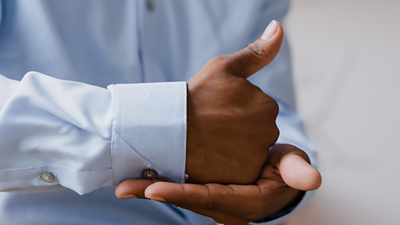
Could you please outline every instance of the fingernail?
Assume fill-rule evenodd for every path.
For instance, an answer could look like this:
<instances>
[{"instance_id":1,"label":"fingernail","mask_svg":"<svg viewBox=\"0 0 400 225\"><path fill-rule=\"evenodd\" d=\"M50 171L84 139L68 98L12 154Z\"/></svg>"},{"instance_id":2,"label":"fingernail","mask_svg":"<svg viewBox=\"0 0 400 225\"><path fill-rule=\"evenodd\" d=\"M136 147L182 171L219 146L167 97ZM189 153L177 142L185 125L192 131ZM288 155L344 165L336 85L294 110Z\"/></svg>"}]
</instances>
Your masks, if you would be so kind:
<instances>
[{"instance_id":1,"label":"fingernail","mask_svg":"<svg viewBox=\"0 0 400 225\"><path fill-rule=\"evenodd\" d=\"M123 194L117 197L120 199L124 199L137 198L137 196L133 194L132 194L127 193Z\"/></svg>"},{"instance_id":2,"label":"fingernail","mask_svg":"<svg viewBox=\"0 0 400 225\"><path fill-rule=\"evenodd\" d=\"M154 200L161 202L165 202L167 201L163 198L157 195L146 195L145 197L149 199Z\"/></svg>"},{"instance_id":3,"label":"fingernail","mask_svg":"<svg viewBox=\"0 0 400 225\"><path fill-rule=\"evenodd\" d=\"M268 40L274 36L278 29L278 26L276 21L274 20L270 22L270 23L265 30L262 36L261 37L262 40Z\"/></svg>"}]
</instances>

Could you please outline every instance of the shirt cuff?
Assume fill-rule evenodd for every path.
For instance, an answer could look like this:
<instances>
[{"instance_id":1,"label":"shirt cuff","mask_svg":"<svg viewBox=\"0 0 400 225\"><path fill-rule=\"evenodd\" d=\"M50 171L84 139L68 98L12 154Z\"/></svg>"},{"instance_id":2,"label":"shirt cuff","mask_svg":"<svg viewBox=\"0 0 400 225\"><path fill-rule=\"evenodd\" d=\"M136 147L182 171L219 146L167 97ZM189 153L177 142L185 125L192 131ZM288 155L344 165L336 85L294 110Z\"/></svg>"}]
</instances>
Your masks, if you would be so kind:
<instances>
[{"instance_id":1,"label":"shirt cuff","mask_svg":"<svg viewBox=\"0 0 400 225\"><path fill-rule=\"evenodd\" d=\"M112 93L114 114L112 132L111 150L114 184L117 185L124 180L129 179L138 179L142 178L142 172L147 169L154 169L158 174L156 179L182 183L185 181L186 137L186 103L187 87L186 82L168 82L166 83L150 83L110 85L108 88Z\"/></svg>"}]
</instances>

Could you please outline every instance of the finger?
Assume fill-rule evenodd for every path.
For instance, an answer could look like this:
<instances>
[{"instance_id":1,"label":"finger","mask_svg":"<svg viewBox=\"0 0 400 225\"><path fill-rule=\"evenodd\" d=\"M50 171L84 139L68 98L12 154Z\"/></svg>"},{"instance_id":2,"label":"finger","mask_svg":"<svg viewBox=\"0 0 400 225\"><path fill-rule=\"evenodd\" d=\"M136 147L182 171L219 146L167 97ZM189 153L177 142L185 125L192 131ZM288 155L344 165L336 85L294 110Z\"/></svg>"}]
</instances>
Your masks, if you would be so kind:
<instances>
[{"instance_id":1,"label":"finger","mask_svg":"<svg viewBox=\"0 0 400 225\"><path fill-rule=\"evenodd\" d=\"M251 221L255 221L268 215L275 213L289 203L299 192L286 186L282 186L280 182L264 182L260 185L231 185L209 184L202 185L196 184L180 184L164 182L159 182L149 186L145 192L145 196L150 199L174 205L212 218L217 221L227 224L246 224Z\"/></svg>"},{"instance_id":2,"label":"finger","mask_svg":"<svg viewBox=\"0 0 400 225\"><path fill-rule=\"evenodd\" d=\"M301 150L294 146L290 145L283 144L281 145L277 145L271 148L270 154L270 158L276 166L284 182L289 186L293 188L298 190L309 191L319 188L322 182L322 178L319 172L314 168L310 165L308 156L305 152Z\"/></svg>"},{"instance_id":3,"label":"finger","mask_svg":"<svg viewBox=\"0 0 400 225\"><path fill-rule=\"evenodd\" d=\"M126 180L120 183L117 187L115 191L115 194L118 198L122 199L135 198L145 198L145 189L150 185L156 182L155 180L135 179L129 179L131 180Z\"/></svg>"},{"instance_id":4,"label":"finger","mask_svg":"<svg viewBox=\"0 0 400 225\"><path fill-rule=\"evenodd\" d=\"M232 196L233 190L227 186L218 184L206 184L202 185L198 184L181 184L166 182L159 182L149 186L146 190L145 193L146 198L173 205L190 210L196 213L210 217L217 221L223 221L224 224L241 225L247 224L250 221L247 221L230 212L228 208L233 205L237 207L240 202L244 202L245 199L238 199ZM236 205L231 203L236 200ZM223 213L225 212L229 212L228 214Z\"/></svg>"},{"instance_id":5,"label":"finger","mask_svg":"<svg viewBox=\"0 0 400 225\"><path fill-rule=\"evenodd\" d=\"M201 184L181 184L165 182L157 182L157 183L150 185L145 191L146 198L168 203L184 208L192 210L193 209L217 210L223 213L233 210L239 203L246 204L251 199L257 199L260 194L256 185L231 185L209 184L199 185Z\"/></svg>"},{"instance_id":6,"label":"finger","mask_svg":"<svg viewBox=\"0 0 400 225\"><path fill-rule=\"evenodd\" d=\"M280 49L282 43L284 32L283 34L283 29L280 23L274 20L268 25L268 26L261 37L254 42L250 44L245 48L237 52L230 54L221 56L224 61L227 70L233 74L245 78L249 77L270 63L275 57L278 53Z\"/></svg>"},{"instance_id":7,"label":"finger","mask_svg":"<svg viewBox=\"0 0 400 225\"><path fill-rule=\"evenodd\" d=\"M157 201L164 202L185 208L189 209L198 208L205 209L209 209L213 208L213 200L211 196L214 189L223 188L223 185L213 184L207 184L203 185L197 184L183 184L164 182L160 182L150 186L145 190L145 194L146 198L152 199Z\"/></svg>"}]
</instances>

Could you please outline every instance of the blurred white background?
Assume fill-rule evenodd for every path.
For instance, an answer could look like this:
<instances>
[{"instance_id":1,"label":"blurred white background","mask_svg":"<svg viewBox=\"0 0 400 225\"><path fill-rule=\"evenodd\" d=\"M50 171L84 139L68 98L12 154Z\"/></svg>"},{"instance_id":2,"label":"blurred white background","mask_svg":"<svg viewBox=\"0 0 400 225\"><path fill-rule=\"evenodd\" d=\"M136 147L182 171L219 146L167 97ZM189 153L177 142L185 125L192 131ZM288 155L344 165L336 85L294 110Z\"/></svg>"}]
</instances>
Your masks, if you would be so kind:
<instances>
[{"instance_id":1,"label":"blurred white background","mask_svg":"<svg viewBox=\"0 0 400 225\"><path fill-rule=\"evenodd\" d=\"M287 225L374 225L378 224L393 225L400 225L400 152L398 148L400 139L400 0L293 0L291 9L285 23L286 33L292 47L295 83L299 110L304 119L307 132L319 150L319 168L323 176L323 185L309 204L298 212L288 221Z\"/></svg>"}]
</instances>

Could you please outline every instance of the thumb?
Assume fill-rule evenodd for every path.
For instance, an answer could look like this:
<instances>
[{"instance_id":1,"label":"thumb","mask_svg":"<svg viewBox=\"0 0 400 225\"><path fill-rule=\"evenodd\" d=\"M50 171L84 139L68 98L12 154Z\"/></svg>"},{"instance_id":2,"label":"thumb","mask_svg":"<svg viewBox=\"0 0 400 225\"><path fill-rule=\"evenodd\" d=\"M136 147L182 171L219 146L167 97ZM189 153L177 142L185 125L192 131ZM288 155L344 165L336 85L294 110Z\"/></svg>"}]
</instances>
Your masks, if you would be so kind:
<instances>
[{"instance_id":1,"label":"thumb","mask_svg":"<svg viewBox=\"0 0 400 225\"><path fill-rule=\"evenodd\" d=\"M322 178L319 172L314 168L310 165L308 156L305 152L301 150L294 146L286 144L275 145L275 146L271 148L270 153L269 160L273 160L275 165L279 172L284 182L289 186L295 189L305 191L309 191L314 190L319 188L322 182Z\"/></svg>"},{"instance_id":2,"label":"thumb","mask_svg":"<svg viewBox=\"0 0 400 225\"><path fill-rule=\"evenodd\" d=\"M245 48L237 52L230 54L224 55L223 58L225 62L226 68L231 73L244 78L248 78L249 77L267 65L275 58L279 51L281 46L284 34L282 26L278 21L273 20L267 27L264 32L262 36L254 42L250 44Z\"/></svg>"}]
</instances>

